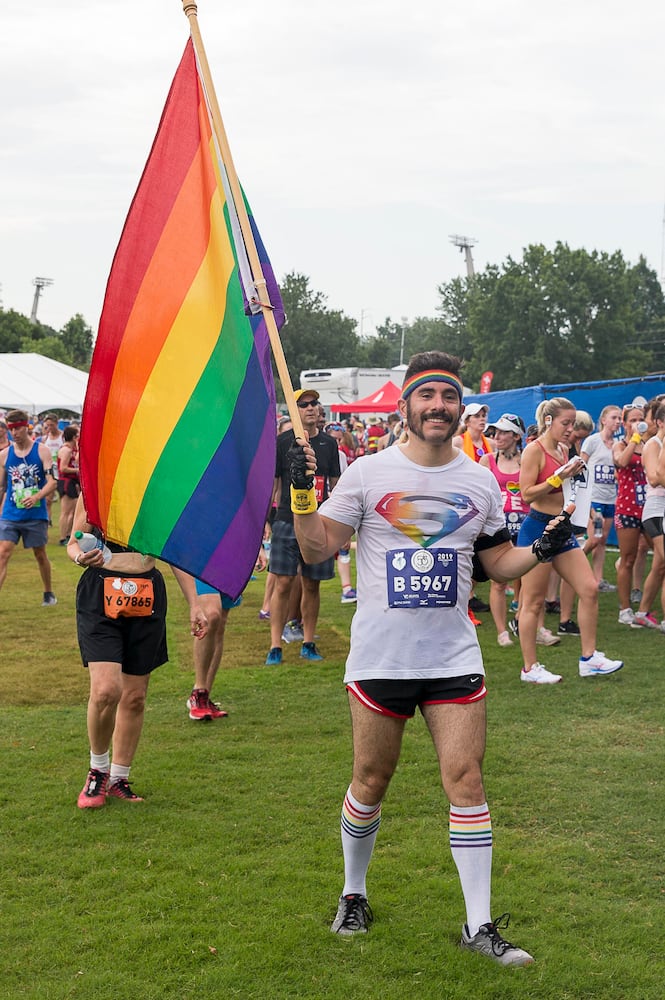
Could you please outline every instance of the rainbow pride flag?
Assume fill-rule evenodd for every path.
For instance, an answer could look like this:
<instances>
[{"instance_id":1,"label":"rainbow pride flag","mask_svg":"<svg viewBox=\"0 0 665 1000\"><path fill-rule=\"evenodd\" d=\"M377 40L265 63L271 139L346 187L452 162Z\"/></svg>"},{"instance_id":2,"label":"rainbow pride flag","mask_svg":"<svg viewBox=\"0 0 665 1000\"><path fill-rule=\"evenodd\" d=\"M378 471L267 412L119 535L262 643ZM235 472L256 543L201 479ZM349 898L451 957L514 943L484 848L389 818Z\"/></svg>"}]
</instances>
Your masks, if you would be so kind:
<instances>
[{"instance_id":1,"label":"rainbow pride flag","mask_svg":"<svg viewBox=\"0 0 665 1000\"><path fill-rule=\"evenodd\" d=\"M276 412L268 333L255 292L226 172L218 152L205 93L190 38L173 81L153 146L126 220L109 276L83 411L80 460L82 488L88 517L111 540L160 558L200 578L235 598L241 593L252 572L260 545L274 480ZM278 329L285 320L276 280L250 212L249 216Z\"/></svg>"}]
</instances>

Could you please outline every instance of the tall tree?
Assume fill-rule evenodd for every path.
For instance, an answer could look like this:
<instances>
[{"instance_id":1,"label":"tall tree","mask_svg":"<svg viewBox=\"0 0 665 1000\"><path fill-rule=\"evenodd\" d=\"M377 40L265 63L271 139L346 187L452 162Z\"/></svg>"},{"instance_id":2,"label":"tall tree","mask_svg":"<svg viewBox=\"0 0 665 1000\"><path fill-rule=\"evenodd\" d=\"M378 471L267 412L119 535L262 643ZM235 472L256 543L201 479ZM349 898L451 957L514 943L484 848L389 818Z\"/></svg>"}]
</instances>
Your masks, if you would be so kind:
<instances>
[{"instance_id":1,"label":"tall tree","mask_svg":"<svg viewBox=\"0 0 665 1000\"><path fill-rule=\"evenodd\" d=\"M572 382L641 375L650 369L651 353L637 342L628 352L625 343L632 340L641 317L660 315L662 292L657 293L652 278L645 264L630 269L620 252L609 254L570 248L566 243L558 243L552 252L541 245L527 246L520 261L508 258L502 266L491 265L466 284L463 297L459 283L441 287L443 317L459 332L461 346L466 335L469 363L466 373L467 382L477 381L484 370L494 371L494 388L508 388L541 383Z\"/></svg>"},{"instance_id":2,"label":"tall tree","mask_svg":"<svg viewBox=\"0 0 665 1000\"><path fill-rule=\"evenodd\" d=\"M85 370L89 369L91 358L93 342L93 333L81 314L79 312L65 324L60 333L62 344L69 359L68 363L75 367Z\"/></svg>"},{"instance_id":3,"label":"tall tree","mask_svg":"<svg viewBox=\"0 0 665 1000\"><path fill-rule=\"evenodd\" d=\"M28 317L13 310L0 310L0 353L21 353L21 345L24 340L30 339L32 331L32 324Z\"/></svg>"},{"instance_id":4,"label":"tall tree","mask_svg":"<svg viewBox=\"0 0 665 1000\"><path fill-rule=\"evenodd\" d=\"M342 311L328 308L325 295L310 288L309 278L301 273L290 272L284 278L280 285L287 321L281 332L281 339L292 383L297 387L300 383L300 371L322 367L336 367L353 366L358 364L359 339L356 332L356 320L344 315Z\"/></svg>"}]
</instances>

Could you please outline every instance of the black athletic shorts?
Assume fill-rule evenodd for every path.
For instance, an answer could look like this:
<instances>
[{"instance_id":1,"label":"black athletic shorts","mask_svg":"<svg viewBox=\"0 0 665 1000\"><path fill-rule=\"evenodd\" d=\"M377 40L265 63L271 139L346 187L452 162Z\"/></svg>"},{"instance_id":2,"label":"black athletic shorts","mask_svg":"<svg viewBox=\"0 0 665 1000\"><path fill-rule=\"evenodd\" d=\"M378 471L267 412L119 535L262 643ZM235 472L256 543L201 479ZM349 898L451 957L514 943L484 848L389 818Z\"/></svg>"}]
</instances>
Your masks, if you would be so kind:
<instances>
[{"instance_id":1,"label":"black athletic shorts","mask_svg":"<svg viewBox=\"0 0 665 1000\"><path fill-rule=\"evenodd\" d=\"M385 716L408 719L414 716L416 708L422 709L424 705L447 704L467 704L482 700L487 694L484 675L476 674L444 678L415 680L391 679L361 680L347 683L347 690L369 709Z\"/></svg>"},{"instance_id":2,"label":"black athletic shorts","mask_svg":"<svg viewBox=\"0 0 665 1000\"><path fill-rule=\"evenodd\" d=\"M125 617L109 618L104 611L104 579L123 579L117 573L97 568L88 568L79 579L76 596L77 626L78 641L84 666L92 662L106 662L121 663L123 673L138 676L146 675L168 660L166 637L166 619L167 601L165 584L161 572L155 568L148 572L124 574L127 578L152 581L154 601L150 615L141 617Z\"/></svg>"},{"instance_id":3,"label":"black athletic shorts","mask_svg":"<svg viewBox=\"0 0 665 1000\"><path fill-rule=\"evenodd\" d=\"M77 480L70 478L62 478L57 480L57 490L58 494L61 498L66 496L72 499L77 499L80 493L80 486Z\"/></svg>"}]
</instances>

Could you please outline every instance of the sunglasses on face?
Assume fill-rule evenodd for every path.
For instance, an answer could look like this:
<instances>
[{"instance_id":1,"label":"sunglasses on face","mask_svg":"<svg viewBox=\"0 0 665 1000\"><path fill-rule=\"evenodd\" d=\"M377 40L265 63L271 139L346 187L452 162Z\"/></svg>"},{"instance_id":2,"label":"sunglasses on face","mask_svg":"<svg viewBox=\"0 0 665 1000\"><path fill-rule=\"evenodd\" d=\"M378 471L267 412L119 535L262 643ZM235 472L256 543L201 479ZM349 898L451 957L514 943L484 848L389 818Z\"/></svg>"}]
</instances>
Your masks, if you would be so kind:
<instances>
[{"instance_id":1,"label":"sunglasses on face","mask_svg":"<svg viewBox=\"0 0 665 1000\"><path fill-rule=\"evenodd\" d=\"M297 406L302 409L310 407L318 407L318 403L315 399L310 401L298 401Z\"/></svg>"}]
</instances>

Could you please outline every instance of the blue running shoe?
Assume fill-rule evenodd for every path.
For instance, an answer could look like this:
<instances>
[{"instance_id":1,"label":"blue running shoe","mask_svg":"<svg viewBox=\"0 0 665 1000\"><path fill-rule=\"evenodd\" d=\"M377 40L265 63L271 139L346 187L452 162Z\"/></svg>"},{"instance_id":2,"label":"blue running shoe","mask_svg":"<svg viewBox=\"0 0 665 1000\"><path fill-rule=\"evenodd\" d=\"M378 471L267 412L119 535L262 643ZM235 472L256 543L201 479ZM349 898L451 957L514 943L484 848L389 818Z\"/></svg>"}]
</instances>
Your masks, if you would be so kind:
<instances>
[{"instance_id":1,"label":"blue running shoe","mask_svg":"<svg viewBox=\"0 0 665 1000\"><path fill-rule=\"evenodd\" d=\"M318 651L314 642L303 642L301 647L300 658L311 661L321 661L323 658Z\"/></svg>"},{"instance_id":2,"label":"blue running shoe","mask_svg":"<svg viewBox=\"0 0 665 1000\"><path fill-rule=\"evenodd\" d=\"M280 665L282 662L282 649L279 647L272 647L269 652L267 656L265 661L265 665Z\"/></svg>"}]
</instances>

